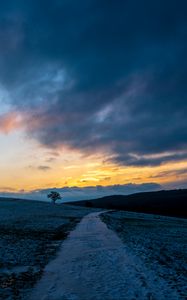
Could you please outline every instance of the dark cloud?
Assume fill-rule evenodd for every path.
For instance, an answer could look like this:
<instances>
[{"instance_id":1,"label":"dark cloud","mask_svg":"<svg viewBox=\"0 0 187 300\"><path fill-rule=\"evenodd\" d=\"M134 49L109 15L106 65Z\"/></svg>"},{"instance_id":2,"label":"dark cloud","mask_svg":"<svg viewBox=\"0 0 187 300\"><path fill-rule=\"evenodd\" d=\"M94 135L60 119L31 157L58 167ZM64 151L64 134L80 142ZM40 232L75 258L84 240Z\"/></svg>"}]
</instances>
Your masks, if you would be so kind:
<instances>
[{"instance_id":1,"label":"dark cloud","mask_svg":"<svg viewBox=\"0 0 187 300\"><path fill-rule=\"evenodd\" d=\"M38 165L38 170L45 171L47 171L51 169L51 167L43 165L39 166Z\"/></svg>"},{"instance_id":2,"label":"dark cloud","mask_svg":"<svg viewBox=\"0 0 187 300\"><path fill-rule=\"evenodd\" d=\"M183 169L176 170L172 170L159 172L156 174L149 177L150 178L164 178L170 176L177 176L175 177L180 178L182 176L186 176L187 178L187 168L183 168ZM183 183L187 181L182 180L184 181Z\"/></svg>"},{"instance_id":3,"label":"dark cloud","mask_svg":"<svg viewBox=\"0 0 187 300\"><path fill-rule=\"evenodd\" d=\"M173 161L187 158L187 124L186 120L187 108L187 62L186 58L187 48L187 34L186 1L132 1L117 1L95 0L75 1L71 0L37 1L0 1L0 37L2 42L0 46L0 83L9 91L11 104L24 115L26 132L48 147L54 148L64 144L72 148L76 148L88 153L94 150L106 149L109 156L113 161L127 165L157 165L167 161Z\"/></svg>"},{"instance_id":4,"label":"dark cloud","mask_svg":"<svg viewBox=\"0 0 187 300\"><path fill-rule=\"evenodd\" d=\"M30 165L26 168L30 169L42 171L46 172L47 171L51 170L51 167L47 165L32 166Z\"/></svg>"},{"instance_id":5,"label":"dark cloud","mask_svg":"<svg viewBox=\"0 0 187 300\"><path fill-rule=\"evenodd\" d=\"M123 154L119 154L119 153L111 158L111 159L109 157L108 161L113 160L111 161L115 161L117 163L123 163L130 166L136 165L137 166L157 166L162 164L163 163L171 162L175 162L187 159L187 152L183 151L185 152L180 153L180 152L173 153L153 154L138 155L136 154L126 154L128 155Z\"/></svg>"}]
</instances>

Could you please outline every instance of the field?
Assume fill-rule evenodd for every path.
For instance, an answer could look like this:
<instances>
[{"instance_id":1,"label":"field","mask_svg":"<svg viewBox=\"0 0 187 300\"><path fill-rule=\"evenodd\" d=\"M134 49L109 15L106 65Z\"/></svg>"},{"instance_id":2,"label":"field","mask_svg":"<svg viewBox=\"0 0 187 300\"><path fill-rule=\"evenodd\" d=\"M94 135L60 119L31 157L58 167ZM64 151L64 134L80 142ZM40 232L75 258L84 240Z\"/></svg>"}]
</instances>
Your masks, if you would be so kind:
<instances>
[{"instance_id":1,"label":"field","mask_svg":"<svg viewBox=\"0 0 187 300\"><path fill-rule=\"evenodd\" d=\"M90 209L83 208L66 205L54 205L50 203L46 203L34 201L15 200L7 199L0 199L0 299L21 299L29 290L41 276L45 265L46 265L51 258L53 258L60 245L72 228L80 221L82 217L86 215Z\"/></svg>"},{"instance_id":2,"label":"field","mask_svg":"<svg viewBox=\"0 0 187 300\"><path fill-rule=\"evenodd\" d=\"M0 300L29 300L28 295L33 295L33 290L39 286L39 295L53 295L55 300L59 298L59 294L65 296L59 299L73 299L72 292L81 300L95 299L115 299L166 300L164 299L181 300L186 299L187 292L186 288L187 276L187 220L182 218L170 217L141 213L120 211L103 211L99 209L89 208L64 204L54 204L35 201L5 199L0 199ZM46 272L46 265L54 271L53 275ZM34 293L33 299L44 299L43 296L36 298ZM46 285L45 281L51 283Z\"/></svg>"},{"instance_id":3,"label":"field","mask_svg":"<svg viewBox=\"0 0 187 300\"><path fill-rule=\"evenodd\" d=\"M107 225L111 229L117 234L124 243L128 252L134 255L143 266L142 277L143 286L148 284L154 287L156 283L160 286L162 299L169 299L169 291L172 291L176 293L175 299L186 299L187 291L187 284L186 286L187 278L187 220L183 219L138 213L118 211L112 211L114 212L109 212L102 215L102 219ZM148 272L150 275L149 280L145 281L143 276ZM164 282L164 284L159 284L159 282ZM158 290L154 292L157 294Z\"/></svg>"}]
</instances>

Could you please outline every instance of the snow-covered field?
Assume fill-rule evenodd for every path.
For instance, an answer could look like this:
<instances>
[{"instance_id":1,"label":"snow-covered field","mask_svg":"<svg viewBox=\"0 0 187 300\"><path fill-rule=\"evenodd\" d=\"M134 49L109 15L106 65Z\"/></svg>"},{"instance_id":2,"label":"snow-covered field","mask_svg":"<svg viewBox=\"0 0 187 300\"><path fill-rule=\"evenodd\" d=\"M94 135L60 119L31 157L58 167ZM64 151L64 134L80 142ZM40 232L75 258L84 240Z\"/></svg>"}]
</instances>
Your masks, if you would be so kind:
<instances>
[{"instance_id":1,"label":"snow-covered field","mask_svg":"<svg viewBox=\"0 0 187 300\"><path fill-rule=\"evenodd\" d=\"M107 225L111 229L118 235L123 242L128 252L136 258L137 262L137 271L140 264L143 266L139 272L142 277L142 290L146 288L151 290L150 299L157 299L156 295L160 294L160 299L187 299L187 220L183 219L153 215L130 212L114 211L102 215L102 219ZM149 279L144 279L149 276Z\"/></svg>"},{"instance_id":2,"label":"snow-covered field","mask_svg":"<svg viewBox=\"0 0 187 300\"><path fill-rule=\"evenodd\" d=\"M27 292L40 277L44 267L50 259L54 256L62 241L70 230L80 221L83 216L87 214L90 210L79 207L64 205L54 205L50 203L46 203L34 201L15 200L5 199L0 199L0 299L5 299L9 300L17 299L21 299L23 295Z\"/></svg>"},{"instance_id":3,"label":"snow-covered field","mask_svg":"<svg viewBox=\"0 0 187 300\"><path fill-rule=\"evenodd\" d=\"M27 300L43 299L48 300L148 300L173 300L186 299L185 287L186 283L184 265L185 263L184 240L177 248L171 245L174 241L170 239L172 234L167 231L172 228L171 232L177 228L185 234L186 222L181 220L150 216L151 215L120 213L107 213L104 217L108 224L111 223L114 231L107 228L100 218L101 213L91 213L84 217L74 230L70 234L61 247L56 258L47 265L41 280L35 286ZM121 226L125 226L130 235L124 233ZM116 229L121 232L122 239L116 235ZM148 226L150 234L146 231ZM162 232L162 238L158 235ZM179 252L182 257L178 258ZM155 241L156 237L160 240Z\"/></svg>"},{"instance_id":4,"label":"snow-covered field","mask_svg":"<svg viewBox=\"0 0 187 300\"><path fill-rule=\"evenodd\" d=\"M131 212L118 211L99 212L95 209L66 205L53 205L49 203L0 199L0 299L13 300L73 300L162 300L185 300L187 293L186 287L187 277L187 220L161 216L157 216ZM63 240L70 231L67 239Z\"/></svg>"}]
</instances>

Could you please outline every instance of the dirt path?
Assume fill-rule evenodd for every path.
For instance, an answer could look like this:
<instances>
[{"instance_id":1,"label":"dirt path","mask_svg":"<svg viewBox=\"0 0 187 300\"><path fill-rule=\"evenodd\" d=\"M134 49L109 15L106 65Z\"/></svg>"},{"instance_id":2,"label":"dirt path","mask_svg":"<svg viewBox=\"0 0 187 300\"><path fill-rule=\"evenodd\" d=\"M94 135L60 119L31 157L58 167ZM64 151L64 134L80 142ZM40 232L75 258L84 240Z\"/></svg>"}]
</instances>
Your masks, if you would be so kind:
<instances>
[{"instance_id":1,"label":"dirt path","mask_svg":"<svg viewBox=\"0 0 187 300\"><path fill-rule=\"evenodd\" d=\"M72 231L67 239L63 244L55 260L51 261L45 269L43 277L35 287L31 295L30 300L109 300L131 300L136 299L147 300L178 299L177 295L167 287L167 283L163 279L159 278L148 270L140 259L129 251L113 231L109 230L99 217L99 213L91 213L82 219L74 231Z\"/></svg>"}]
</instances>

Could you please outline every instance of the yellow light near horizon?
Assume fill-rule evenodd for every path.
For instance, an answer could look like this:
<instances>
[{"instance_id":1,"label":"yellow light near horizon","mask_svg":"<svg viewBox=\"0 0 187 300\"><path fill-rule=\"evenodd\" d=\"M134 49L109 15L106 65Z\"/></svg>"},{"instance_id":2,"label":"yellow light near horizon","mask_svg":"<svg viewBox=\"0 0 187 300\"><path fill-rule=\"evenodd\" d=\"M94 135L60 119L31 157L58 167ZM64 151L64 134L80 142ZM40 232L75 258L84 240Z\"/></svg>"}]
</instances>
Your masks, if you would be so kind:
<instances>
[{"instance_id":1,"label":"yellow light near horizon","mask_svg":"<svg viewBox=\"0 0 187 300\"><path fill-rule=\"evenodd\" d=\"M104 171L102 164L95 169L91 170L85 165L81 165L81 171L78 167L74 173L73 169L64 170L63 166L57 169L55 165L53 165L54 170L50 170L45 172L37 171L33 169L27 170L20 170L20 176L16 178L15 174L12 174L11 178L8 176L4 177L4 180L1 180L1 186L0 191L5 190L5 186L6 187L10 186L11 187L10 191L19 191L23 189L26 191L30 191L34 190L54 187L59 188L66 186L72 187L77 186L81 187L102 185L105 186L119 184L127 184L132 183L137 184L153 182L160 184L163 184L171 182L180 180L187 177L186 175L182 176L179 178L175 175L175 171L182 169L185 167L187 168L187 162L182 162L179 164L169 164L158 167L149 167L143 168L127 167L129 168L122 167L118 167L117 169L115 165L104 166ZM173 171L174 173L165 177L159 176L159 173L166 172ZM8 192L8 187L6 190Z\"/></svg>"},{"instance_id":2,"label":"yellow light near horizon","mask_svg":"<svg viewBox=\"0 0 187 300\"><path fill-rule=\"evenodd\" d=\"M0 191L18 191L22 190L29 191L40 189L55 187L59 188L66 186L72 187L75 186L81 187L102 185L103 186L134 183L137 184L152 182L160 184L164 184L185 179L187 179L187 174L181 172L180 177L175 173L180 170L187 169L187 161L173 162L151 167L137 167L118 165L112 163L106 162L106 157L105 153L97 153L93 155L86 156L77 151L64 148L59 151L55 151L41 147L36 142L25 144L25 139L21 136L14 135L6 138L0 137L0 141L3 146L0 150L5 152L0 157L0 164L1 168L0 177ZM163 176L164 172L168 175Z\"/></svg>"}]
</instances>

